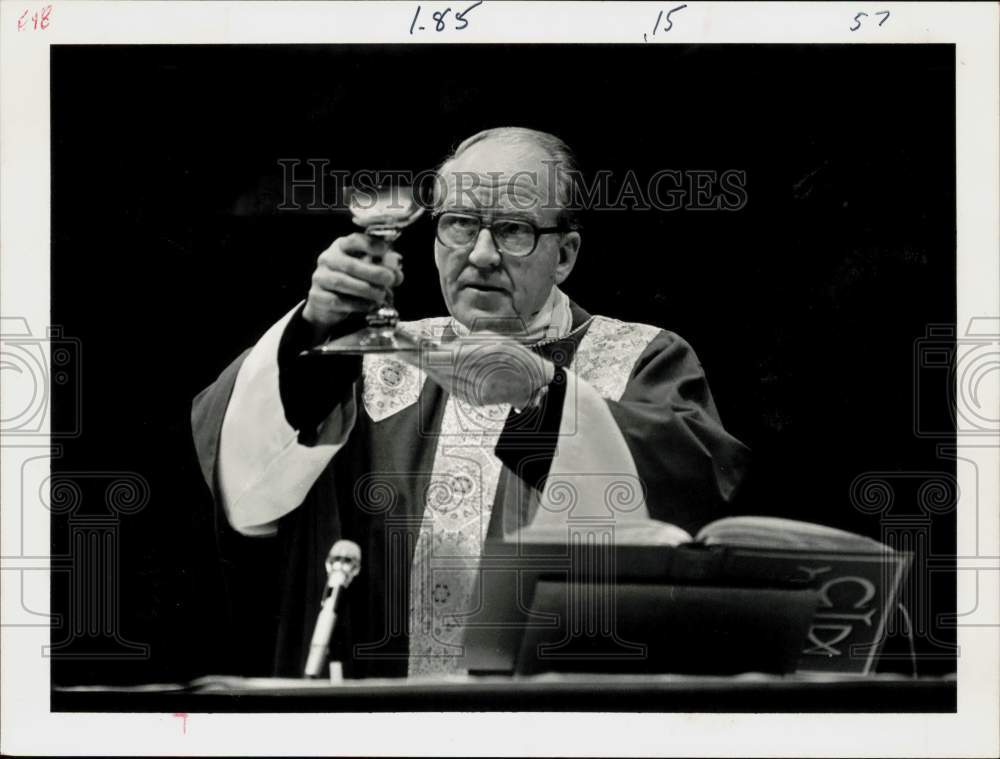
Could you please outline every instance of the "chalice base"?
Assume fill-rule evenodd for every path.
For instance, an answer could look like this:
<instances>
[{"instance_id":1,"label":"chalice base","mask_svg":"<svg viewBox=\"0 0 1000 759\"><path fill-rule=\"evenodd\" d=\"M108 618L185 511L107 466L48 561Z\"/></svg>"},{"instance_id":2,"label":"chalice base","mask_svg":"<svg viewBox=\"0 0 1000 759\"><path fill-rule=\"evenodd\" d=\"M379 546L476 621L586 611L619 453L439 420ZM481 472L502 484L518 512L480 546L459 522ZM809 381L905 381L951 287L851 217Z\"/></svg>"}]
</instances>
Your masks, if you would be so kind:
<instances>
[{"instance_id":1,"label":"chalice base","mask_svg":"<svg viewBox=\"0 0 1000 759\"><path fill-rule=\"evenodd\" d=\"M334 339L304 352L303 355L359 355L381 353L416 352L420 349L418 340L402 330L395 328L366 326L357 332Z\"/></svg>"}]
</instances>

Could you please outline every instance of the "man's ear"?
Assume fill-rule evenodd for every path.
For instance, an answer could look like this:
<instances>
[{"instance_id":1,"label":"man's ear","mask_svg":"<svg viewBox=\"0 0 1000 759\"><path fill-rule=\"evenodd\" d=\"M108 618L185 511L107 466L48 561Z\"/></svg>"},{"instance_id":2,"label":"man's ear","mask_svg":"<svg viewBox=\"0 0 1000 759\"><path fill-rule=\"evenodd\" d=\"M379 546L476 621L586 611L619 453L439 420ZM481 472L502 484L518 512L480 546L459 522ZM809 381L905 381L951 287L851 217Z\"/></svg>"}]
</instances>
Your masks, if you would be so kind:
<instances>
[{"instance_id":1,"label":"man's ear","mask_svg":"<svg viewBox=\"0 0 1000 759\"><path fill-rule=\"evenodd\" d=\"M571 231L563 234L558 251L558 259L554 274L554 280L557 285L562 283L569 276L575 265L582 240L579 232L575 231Z\"/></svg>"}]
</instances>

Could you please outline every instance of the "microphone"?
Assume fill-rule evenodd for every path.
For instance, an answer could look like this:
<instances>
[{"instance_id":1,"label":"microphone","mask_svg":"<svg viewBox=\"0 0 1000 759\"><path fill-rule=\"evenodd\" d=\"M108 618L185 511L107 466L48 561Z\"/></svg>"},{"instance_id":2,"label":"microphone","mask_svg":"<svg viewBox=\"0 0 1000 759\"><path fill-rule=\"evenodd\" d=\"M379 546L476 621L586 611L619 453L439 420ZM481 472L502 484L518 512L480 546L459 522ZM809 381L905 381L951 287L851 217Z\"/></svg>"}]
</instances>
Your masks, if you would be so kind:
<instances>
[{"instance_id":1,"label":"microphone","mask_svg":"<svg viewBox=\"0 0 1000 759\"><path fill-rule=\"evenodd\" d=\"M311 642L305 669L305 677L320 677L328 657L329 646L336 620L335 608L341 590L347 587L360 571L361 561L361 549L355 542L347 540L338 540L332 547L325 562L328 578Z\"/></svg>"}]
</instances>

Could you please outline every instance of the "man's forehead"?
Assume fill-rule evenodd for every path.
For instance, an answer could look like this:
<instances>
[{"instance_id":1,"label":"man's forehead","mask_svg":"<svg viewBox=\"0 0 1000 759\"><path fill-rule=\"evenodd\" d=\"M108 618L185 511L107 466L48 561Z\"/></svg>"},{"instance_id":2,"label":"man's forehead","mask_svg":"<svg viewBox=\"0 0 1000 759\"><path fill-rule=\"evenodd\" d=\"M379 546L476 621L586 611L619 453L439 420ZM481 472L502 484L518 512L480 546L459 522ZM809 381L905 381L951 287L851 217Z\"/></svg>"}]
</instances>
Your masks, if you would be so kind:
<instances>
[{"instance_id":1,"label":"man's forehead","mask_svg":"<svg viewBox=\"0 0 1000 759\"><path fill-rule=\"evenodd\" d=\"M493 141L473 146L443 167L442 179L446 205L510 208L515 210L536 211L544 210L548 206L556 206L556 199L550 196L548 175L552 170L543 151L531 146L516 146Z\"/></svg>"}]
</instances>

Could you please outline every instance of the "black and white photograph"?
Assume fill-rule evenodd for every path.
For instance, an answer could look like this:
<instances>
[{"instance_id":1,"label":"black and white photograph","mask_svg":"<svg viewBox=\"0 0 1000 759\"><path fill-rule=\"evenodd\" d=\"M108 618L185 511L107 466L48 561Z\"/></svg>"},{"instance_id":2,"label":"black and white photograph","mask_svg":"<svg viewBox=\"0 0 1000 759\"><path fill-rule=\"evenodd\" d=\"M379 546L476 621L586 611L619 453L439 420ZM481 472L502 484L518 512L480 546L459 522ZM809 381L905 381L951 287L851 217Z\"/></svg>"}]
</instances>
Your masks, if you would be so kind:
<instances>
[{"instance_id":1,"label":"black and white photograph","mask_svg":"<svg viewBox=\"0 0 1000 759\"><path fill-rule=\"evenodd\" d=\"M997 267L998 12L995 5L892 4L508 3L27 3L3 2L3 594L4 732L21 720L3 753L180 753L789 755L992 755L998 747L997 698L1000 274Z\"/></svg>"}]
</instances>

